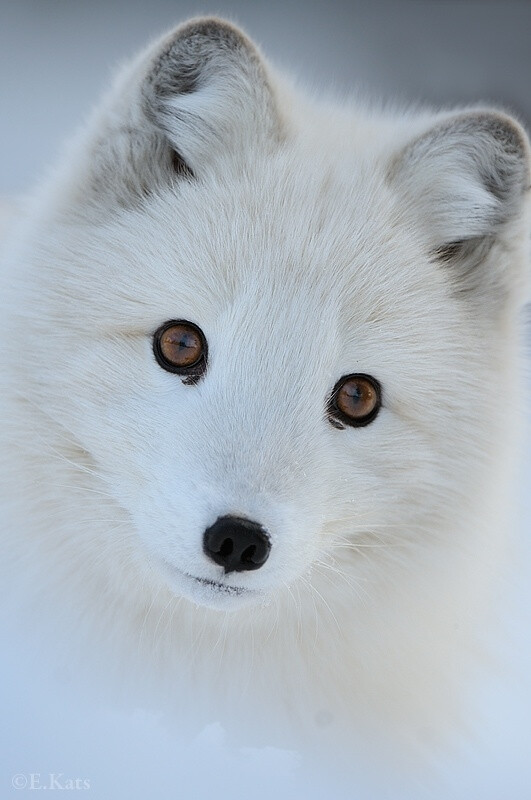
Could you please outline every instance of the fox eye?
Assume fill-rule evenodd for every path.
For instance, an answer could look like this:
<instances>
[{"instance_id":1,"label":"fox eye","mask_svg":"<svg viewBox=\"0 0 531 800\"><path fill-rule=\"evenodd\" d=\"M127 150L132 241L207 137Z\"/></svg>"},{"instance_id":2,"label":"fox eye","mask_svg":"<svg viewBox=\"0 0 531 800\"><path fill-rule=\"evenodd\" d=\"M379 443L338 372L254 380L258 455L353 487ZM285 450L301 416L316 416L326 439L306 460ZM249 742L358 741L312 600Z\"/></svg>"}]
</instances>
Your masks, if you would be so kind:
<instances>
[{"instance_id":1,"label":"fox eye","mask_svg":"<svg viewBox=\"0 0 531 800\"><path fill-rule=\"evenodd\" d=\"M153 349L156 360L164 370L188 377L185 383L195 383L202 375L206 369L207 357L207 344L203 333L200 328L191 322L178 320L179 321L168 321L158 328L153 337Z\"/></svg>"},{"instance_id":2,"label":"fox eye","mask_svg":"<svg viewBox=\"0 0 531 800\"><path fill-rule=\"evenodd\" d=\"M343 377L336 383L328 404L328 412L331 423L340 428L346 425L357 427L365 426L374 420L378 413L381 405L381 388L379 382L370 375L362 374L352 374Z\"/></svg>"}]
</instances>

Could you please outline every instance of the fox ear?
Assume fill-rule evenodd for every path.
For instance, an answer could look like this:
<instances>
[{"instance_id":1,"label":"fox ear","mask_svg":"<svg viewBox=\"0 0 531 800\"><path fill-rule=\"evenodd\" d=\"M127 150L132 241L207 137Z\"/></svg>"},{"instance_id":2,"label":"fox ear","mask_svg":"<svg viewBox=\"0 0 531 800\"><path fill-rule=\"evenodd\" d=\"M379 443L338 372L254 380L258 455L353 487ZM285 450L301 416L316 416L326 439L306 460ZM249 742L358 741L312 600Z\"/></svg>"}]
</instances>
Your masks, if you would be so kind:
<instances>
[{"instance_id":1,"label":"fox ear","mask_svg":"<svg viewBox=\"0 0 531 800\"><path fill-rule=\"evenodd\" d=\"M450 268L458 290L473 290L491 283L499 288L516 278L501 260L496 260L506 275L494 274L496 267L488 263L491 247L500 240L521 245L526 235L516 234L517 227L522 227L526 195L530 185L530 154L527 136L519 124L503 113L491 110L474 110L457 114L442 120L407 146L393 163L392 182L400 193L404 210L419 223L431 254Z\"/></svg>"},{"instance_id":2,"label":"fox ear","mask_svg":"<svg viewBox=\"0 0 531 800\"><path fill-rule=\"evenodd\" d=\"M250 146L256 147L278 133L279 123L264 63L255 47L242 31L227 22L214 18L198 18L180 26L145 52L119 76L117 83L96 115L88 148L84 139L84 153L89 155L90 184L95 189L99 200L105 195L121 205L129 205L157 187L182 178L192 178L228 156L243 157Z\"/></svg>"}]
</instances>

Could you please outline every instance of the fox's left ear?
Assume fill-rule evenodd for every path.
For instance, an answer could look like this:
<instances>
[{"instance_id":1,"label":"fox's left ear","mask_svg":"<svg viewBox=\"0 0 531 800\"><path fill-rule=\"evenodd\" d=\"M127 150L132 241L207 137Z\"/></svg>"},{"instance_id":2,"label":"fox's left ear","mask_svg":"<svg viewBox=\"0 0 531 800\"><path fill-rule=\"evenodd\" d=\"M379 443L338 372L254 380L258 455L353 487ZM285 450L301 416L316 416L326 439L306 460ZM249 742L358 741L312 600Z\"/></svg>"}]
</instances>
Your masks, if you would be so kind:
<instances>
[{"instance_id":1,"label":"fox's left ear","mask_svg":"<svg viewBox=\"0 0 531 800\"><path fill-rule=\"evenodd\" d=\"M503 113L491 110L473 110L459 113L441 120L406 146L392 162L391 183L399 193L402 210L421 227L421 233L433 258L442 262L451 273L456 290L482 292L492 288L498 297L523 279L524 267L522 253L529 235L526 224L526 209L530 186L530 149L526 134L518 123ZM503 252L493 253L495 243L503 243Z\"/></svg>"}]
</instances>

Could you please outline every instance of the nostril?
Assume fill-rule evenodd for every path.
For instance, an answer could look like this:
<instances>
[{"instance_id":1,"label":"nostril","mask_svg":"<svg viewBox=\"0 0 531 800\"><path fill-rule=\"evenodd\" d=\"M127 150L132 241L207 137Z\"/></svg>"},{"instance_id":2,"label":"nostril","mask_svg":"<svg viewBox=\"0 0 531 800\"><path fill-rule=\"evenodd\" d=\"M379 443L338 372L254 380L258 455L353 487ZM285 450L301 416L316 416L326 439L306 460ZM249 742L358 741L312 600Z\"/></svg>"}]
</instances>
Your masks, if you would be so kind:
<instances>
[{"instance_id":1,"label":"nostril","mask_svg":"<svg viewBox=\"0 0 531 800\"><path fill-rule=\"evenodd\" d=\"M234 545L232 539L228 538L223 541L223 542L219 550L219 554L224 558L231 555L234 549Z\"/></svg>"},{"instance_id":2,"label":"nostril","mask_svg":"<svg viewBox=\"0 0 531 800\"><path fill-rule=\"evenodd\" d=\"M255 563L254 557L257 549L255 545L251 545L245 549L241 556L242 563L250 564Z\"/></svg>"},{"instance_id":3,"label":"nostril","mask_svg":"<svg viewBox=\"0 0 531 800\"><path fill-rule=\"evenodd\" d=\"M251 520L230 516L220 518L205 531L203 543L205 554L216 563L224 567L225 572L253 570L261 567L268 558L271 547L270 541L266 531L260 524Z\"/></svg>"}]
</instances>

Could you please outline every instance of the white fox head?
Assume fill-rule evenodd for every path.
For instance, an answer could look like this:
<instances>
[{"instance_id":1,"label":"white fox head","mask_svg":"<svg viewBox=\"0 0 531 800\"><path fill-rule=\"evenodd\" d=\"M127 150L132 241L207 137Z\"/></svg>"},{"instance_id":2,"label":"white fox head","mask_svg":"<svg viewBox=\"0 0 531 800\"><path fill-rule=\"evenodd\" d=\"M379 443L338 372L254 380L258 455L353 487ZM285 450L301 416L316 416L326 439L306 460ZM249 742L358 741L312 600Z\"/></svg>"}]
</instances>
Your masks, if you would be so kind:
<instances>
[{"instance_id":1,"label":"white fox head","mask_svg":"<svg viewBox=\"0 0 531 800\"><path fill-rule=\"evenodd\" d=\"M309 102L273 73L243 33L223 21L202 18L179 27L127 68L72 148L65 163L42 193L21 283L32 298L32 320L19 329L28 356L21 366L31 398L68 440L67 458L81 465L83 479L105 487L140 556L178 594L209 607L232 608L264 599L328 566L357 578L374 561L405 569L419 553L457 536L464 520L473 521L499 476L492 468L511 403L499 389L513 384L515 310L521 301L525 262L525 202L529 181L529 152L525 135L517 123L498 111L475 109L449 113L389 114Z\"/></svg>"}]
</instances>

